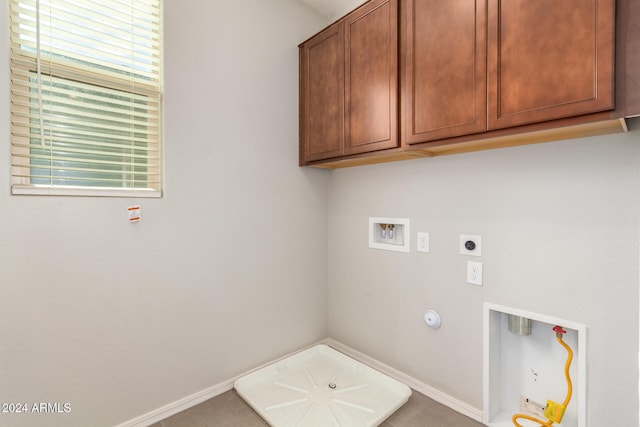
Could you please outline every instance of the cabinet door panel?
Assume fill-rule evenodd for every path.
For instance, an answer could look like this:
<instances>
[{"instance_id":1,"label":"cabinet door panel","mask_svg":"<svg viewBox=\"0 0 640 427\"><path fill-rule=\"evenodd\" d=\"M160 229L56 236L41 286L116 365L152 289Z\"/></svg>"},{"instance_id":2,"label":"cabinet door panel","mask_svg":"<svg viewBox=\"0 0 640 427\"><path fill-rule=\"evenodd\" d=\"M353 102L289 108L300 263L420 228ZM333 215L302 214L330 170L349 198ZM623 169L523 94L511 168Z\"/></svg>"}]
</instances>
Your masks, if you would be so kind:
<instances>
[{"instance_id":1,"label":"cabinet door panel","mask_svg":"<svg viewBox=\"0 0 640 427\"><path fill-rule=\"evenodd\" d=\"M339 156L344 154L344 55L343 26L340 22L328 28L300 48L300 164L310 161L325 159Z\"/></svg>"},{"instance_id":2,"label":"cabinet door panel","mask_svg":"<svg viewBox=\"0 0 640 427\"><path fill-rule=\"evenodd\" d=\"M486 128L486 0L406 0L404 12L406 16L403 70L404 74L404 125L403 140L410 144L481 132Z\"/></svg>"},{"instance_id":3,"label":"cabinet door panel","mask_svg":"<svg viewBox=\"0 0 640 427\"><path fill-rule=\"evenodd\" d=\"M396 147L398 145L397 116L397 0L380 0L372 2L367 7L352 14L345 20L345 111L346 115L345 132L347 141L345 149L348 154L358 153Z\"/></svg>"},{"instance_id":4,"label":"cabinet door panel","mask_svg":"<svg viewBox=\"0 0 640 427\"><path fill-rule=\"evenodd\" d=\"M613 108L614 0L489 0L489 128L493 129L513 126L600 111Z\"/></svg>"}]
</instances>

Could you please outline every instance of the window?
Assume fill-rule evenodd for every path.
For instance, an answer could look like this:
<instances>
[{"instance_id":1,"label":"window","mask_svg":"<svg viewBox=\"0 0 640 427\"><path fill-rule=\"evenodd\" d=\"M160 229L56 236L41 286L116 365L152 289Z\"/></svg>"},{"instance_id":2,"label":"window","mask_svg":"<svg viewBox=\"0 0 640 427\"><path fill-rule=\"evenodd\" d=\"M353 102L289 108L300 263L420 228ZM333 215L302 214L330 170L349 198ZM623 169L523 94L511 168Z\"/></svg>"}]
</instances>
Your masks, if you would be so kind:
<instances>
[{"instance_id":1,"label":"window","mask_svg":"<svg viewBox=\"0 0 640 427\"><path fill-rule=\"evenodd\" d=\"M10 0L11 65L11 122L12 194L84 195L136 197L160 197L162 189L161 156L161 118L162 112L161 69L160 0Z\"/></svg>"}]
</instances>

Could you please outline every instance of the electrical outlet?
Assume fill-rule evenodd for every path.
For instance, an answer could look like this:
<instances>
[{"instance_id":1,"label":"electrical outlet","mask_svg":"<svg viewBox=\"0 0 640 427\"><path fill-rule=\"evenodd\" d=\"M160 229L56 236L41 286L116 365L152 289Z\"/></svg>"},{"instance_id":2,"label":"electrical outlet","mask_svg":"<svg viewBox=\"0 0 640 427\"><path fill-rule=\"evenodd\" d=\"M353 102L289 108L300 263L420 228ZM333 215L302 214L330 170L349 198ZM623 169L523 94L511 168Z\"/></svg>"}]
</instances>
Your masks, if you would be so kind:
<instances>
[{"instance_id":1,"label":"electrical outlet","mask_svg":"<svg viewBox=\"0 0 640 427\"><path fill-rule=\"evenodd\" d=\"M467 283L475 285L482 286L483 265L481 262L477 262L467 261Z\"/></svg>"},{"instance_id":2,"label":"electrical outlet","mask_svg":"<svg viewBox=\"0 0 640 427\"><path fill-rule=\"evenodd\" d=\"M460 235L460 254L474 256L481 256L481 236L477 235Z\"/></svg>"}]
</instances>

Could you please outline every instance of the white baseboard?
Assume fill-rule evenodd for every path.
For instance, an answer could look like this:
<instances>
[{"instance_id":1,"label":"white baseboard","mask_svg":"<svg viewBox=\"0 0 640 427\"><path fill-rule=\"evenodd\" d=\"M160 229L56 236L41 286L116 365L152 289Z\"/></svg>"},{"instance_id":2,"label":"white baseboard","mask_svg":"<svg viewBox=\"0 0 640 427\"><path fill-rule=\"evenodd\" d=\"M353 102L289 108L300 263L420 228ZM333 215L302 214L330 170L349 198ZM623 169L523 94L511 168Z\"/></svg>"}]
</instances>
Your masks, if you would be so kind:
<instances>
[{"instance_id":1,"label":"white baseboard","mask_svg":"<svg viewBox=\"0 0 640 427\"><path fill-rule=\"evenodd\" d=\"M231 379L198 392L174 402L130 420L116 426L117 427L146 427L159 422L169 417L199 404L207 400L219 395L232 389L235 380Z\"/></svg>"},{"instance_id":2,"label":"white baseboard","mask_svg":"<svg viewBox=\"0 0 640 427\"><path fill-rule=\"evenodd\" d=\"M288 357L294 354L319 344L325 344L326 340L319 341L294 352L285 355L277 359L254 368L235 377L169 404L118 425L114 427L147 427L208 400L228 391L234 388L234 384L237 379L257 370Z\"/></svg>"},{"instance_id":3,"label":"white baseboard","mask_svg":"<svg viewBox=\"0 0 640 427\"><path fill-rule=\"evenodd\" d=\"M456 411L477 421L482 423L482 411L467 404L419 381L339 342L332 339L326 339L299 350L304 350L318 344L325 344L405 384L414 390ZM256 370L290 356L298 352L296 351L230 379L181 399L118 425L115 427L147 427L228 391L233 389L236 379Z\"/></svg>"},{"instance_id":4,"label":"white baseboard","mask_svg":"<svg viewBox=\"0 0 640 427\"><path fill-rule=\"evenodd\" d=\"M482 423L483 418L483 414L482 410L476 408L426 384L395 369L370 357L339 342L332 339L328 339L324 342L329 346L389 376L405 384L414 390L476 421Z\"/></svg>"}]
</instances>

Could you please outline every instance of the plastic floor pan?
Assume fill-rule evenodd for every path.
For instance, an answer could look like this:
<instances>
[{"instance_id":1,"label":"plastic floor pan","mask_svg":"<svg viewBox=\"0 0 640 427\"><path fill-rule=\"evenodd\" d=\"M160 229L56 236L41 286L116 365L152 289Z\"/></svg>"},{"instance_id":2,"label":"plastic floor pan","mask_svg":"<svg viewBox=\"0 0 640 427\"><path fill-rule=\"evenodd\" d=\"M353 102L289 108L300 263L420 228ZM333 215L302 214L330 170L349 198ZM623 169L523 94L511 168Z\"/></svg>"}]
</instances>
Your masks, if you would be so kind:
<instances>
[{"instance_id":1,"label":"plastic floor pan","mask_svg":"<svg viewBox=\"0 0 640 427\"><path fill-rule=\"evenodd\" d=\"M273 427L329 427L333 426L352 427L362 427L377 426L405 403L411 394L410 388L403 384L325 345L318 345L253 372L235 381L235 387L239 395Z\"/></svg>"}]
</instances>

